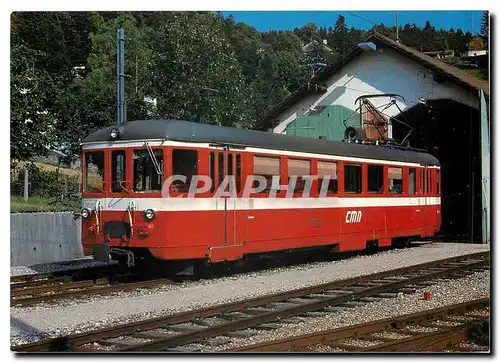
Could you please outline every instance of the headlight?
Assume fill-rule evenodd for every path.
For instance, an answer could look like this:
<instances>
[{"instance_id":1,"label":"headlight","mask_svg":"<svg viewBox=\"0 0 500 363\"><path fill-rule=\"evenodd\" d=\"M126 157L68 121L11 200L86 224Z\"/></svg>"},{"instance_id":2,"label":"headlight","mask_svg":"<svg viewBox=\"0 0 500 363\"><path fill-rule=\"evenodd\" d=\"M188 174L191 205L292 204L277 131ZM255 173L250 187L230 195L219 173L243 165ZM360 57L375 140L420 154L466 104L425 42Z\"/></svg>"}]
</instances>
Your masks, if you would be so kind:
<instances>
[{"instance_id":1,"label":"headlight","mask_svg":"<svg viewBox=\"0 0 500 363\"><path fill-rule=\"evenodd\" d=\"M155 216L155 214L154 210L150 209L147 209L144 213L144 215L145 219L149 220L153 220Z\"/></svg>"},{"instance_id":2,"label":"headlight","mask_svg":"<svg viewBox=\"0 0 500 363\"><path fill-rule=\"evenodd\" d=\"M86 218L90 217L91 213L91 210L87 208L83 208L81 211L81 216L86 219Z\"/></svg>"},{"instance_id":3,"label":"headlight","mask_svg":"<svg viewBox=\"0 0 500 363\"><path fill-rule=\"evenodd\" d=\"M119 133L120 133L118 128L113 128L112 130L111 128L110 135L111 139L117 139L119 135Z\"/></svg>"}]
</instances>

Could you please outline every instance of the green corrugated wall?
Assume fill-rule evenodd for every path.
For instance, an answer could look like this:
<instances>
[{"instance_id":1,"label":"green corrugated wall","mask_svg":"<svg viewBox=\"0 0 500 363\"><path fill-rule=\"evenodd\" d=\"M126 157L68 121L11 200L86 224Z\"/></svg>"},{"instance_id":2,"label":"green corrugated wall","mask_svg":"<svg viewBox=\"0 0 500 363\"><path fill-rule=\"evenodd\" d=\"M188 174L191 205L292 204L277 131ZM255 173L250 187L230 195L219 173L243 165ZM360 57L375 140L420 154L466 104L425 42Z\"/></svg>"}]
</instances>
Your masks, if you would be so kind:
<instances>
[{"instance_id":1,"label":"green corrugated wall","mask_svg":"<svg viewBox=\"0 0 500 363\"><path fill-rule=\"evenodd\" d=\"M346 126L360 126L360 117L359 113L345 107L338 105L332 105L321 110L321 112L311 112L301 116L287 126L286 133L288 135L317 138L324 135L328 140L337 141L341 141L344 136L345 127L342 121L348 118L350 119L346 121Z\"/></svg>"}]
</instances>

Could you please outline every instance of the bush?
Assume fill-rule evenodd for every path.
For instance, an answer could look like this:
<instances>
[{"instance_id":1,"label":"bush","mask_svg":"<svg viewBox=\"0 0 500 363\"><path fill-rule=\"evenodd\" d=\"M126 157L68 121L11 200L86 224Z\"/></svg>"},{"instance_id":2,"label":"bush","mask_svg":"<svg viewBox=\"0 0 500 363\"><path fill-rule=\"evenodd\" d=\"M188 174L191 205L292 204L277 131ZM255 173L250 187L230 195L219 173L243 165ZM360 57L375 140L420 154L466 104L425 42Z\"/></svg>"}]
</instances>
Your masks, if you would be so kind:
<instances>
[{"instance_id":1,"label":"bush","mask_svg":"<svg viewBox=\"0 0 500 363\"><path fill-rule=\"evenodd\" d=\"M23 167L16 166L11 172L11 195L22 195L24 190L24 167L28 168L29 180L29 196L36 196L48 198L56 198L67 197L67 194L79 194L80 178L77 176L73 176L65 174L59 171L59 169L53 170L43 170L33 164L27 164Z\"/></svg>"}]
</instances>

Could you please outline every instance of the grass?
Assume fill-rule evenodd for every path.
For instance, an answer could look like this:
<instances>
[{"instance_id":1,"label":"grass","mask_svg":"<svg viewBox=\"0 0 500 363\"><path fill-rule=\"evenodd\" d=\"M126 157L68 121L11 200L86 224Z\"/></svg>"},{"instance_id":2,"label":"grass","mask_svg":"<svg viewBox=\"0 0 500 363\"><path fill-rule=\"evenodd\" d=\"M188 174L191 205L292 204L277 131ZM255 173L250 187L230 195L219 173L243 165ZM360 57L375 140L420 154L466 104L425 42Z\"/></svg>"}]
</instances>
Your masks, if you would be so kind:
<instances>
[{"instance_id":1,"label":"grass","mask_svg":"<svg viewBox=\"0 0 500 363\"><path fill-rule=\"evenodd\" d=\"M59 167L59 173L62 175L67 175L73 177L80 177L81 173L81 169L79 168L74 169L62 167ZM44 171L56 171L58 167L54 165L43 163L37 162L33 162L33 164L41 170ZM31 164L31 162L18 162L16 169L19 169L24 168L25 163L26 164Z\"/></svg>"},{"instance_id":2,"label":"grass","mask_svg":"<svg viewBox=\"0 0 500 363\"><path fill-rule=\"evenodd\" d=\"M72 200L68 200L67 204L59 201L55 202L56 198L47 198L36 196L29 197L27 202L25 202L23 197L17 196L11 196L10 207L11 213L20 212L45 212L68 211L78 211L80 208L80 204Z\"/></svg>"},{"instance_id":3,"label":"grass","mask_svg":"<svg viewBox=\"0 0 500 363\"><path fill-rule=\"evenodd\" d=\"M487 71L479 69L466 69L466 71L470 73L479 78L486 80L488 80L488 76Z\"/></svg>"}]
</instances>

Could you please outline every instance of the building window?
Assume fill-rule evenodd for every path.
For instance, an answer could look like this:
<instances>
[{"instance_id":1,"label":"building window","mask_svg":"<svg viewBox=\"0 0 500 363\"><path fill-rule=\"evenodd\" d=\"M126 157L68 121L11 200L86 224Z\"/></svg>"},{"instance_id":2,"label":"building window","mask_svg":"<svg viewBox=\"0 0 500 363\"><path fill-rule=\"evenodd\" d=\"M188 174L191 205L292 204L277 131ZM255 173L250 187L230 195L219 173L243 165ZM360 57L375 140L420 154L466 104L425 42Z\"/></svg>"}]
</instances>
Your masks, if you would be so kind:
<instances>
[{"instance_id":1,"label":"building window","mask_svg":"<svg viewBox=\"0 0 500 363\"><path fill-rule=\"evenodd\" d=\"M409 194L416 194L416 183L417 179L416 174L416 169L414 168L409 168Z\"/></svg>"},{"instance_id":2,"label":"building window","mask_svg":"<svg viewBox=\"0 0 500 363\"><path fill-rule=\"evenodd\" d=\"M344 188L346 193L362 193L362 169L361 165L344 164Z\"/></svg>"},{"instance_id":3,"label":"building window","mask_svg":"<svg viewBox=\"0 0 500 363\"><path fill-rule=\"evenodd\" d=\"M290 181L292 176L297 176L294 191L294 193L301 193L304 191L305 181L304 176L310 176L310 168L311 170L310 164L311 164L309 160L288 159L288 174L289 176L288 181L288 185L290 185Z\"/></svg>"},{"instance_id":4,"label":"building window","mask_svg":"<svg viewBox=\"0 0 500 363\"><path fill-rule=\"evenodd\" d=\"M280 157L272 157L254 156L254 175L264 176L267 182L266 187L262 192L268 192L271 190L272 182L272 176L279 176L281 172L280 169Z\"/></svg>"},{"instance_id":5,"label":"building window","mask_svg":"<svg viewBox=\"0 0 500 363\"><path fill-rule=\"evenodd\" d=\"M163 151L160 149L151 149L153 155L155 160L151 157L150 152L146 149L139 150L134 150L133 159L133 172L134 176L133 183L134 192L160 192L162 188L163 158ZM158 163L157 167L154 165Z\"/></svg>"},{"instance_id":6,"label":"building window","mask_svg":"<svg viewBox=\"0 0 500 363\"><path fill-rule=\"evenodd\" d=\"M104 152L100 151L96 151L92 152L85 152L85 191L92 193L102 193L104 188Z\"/></svg>"},{"instance_id":7,"label":"building window","mask_svg":"<svg viewBox=\"0 0 500 363\"><path fill-rule=\"evenodd\" d=\"M186 176L186 182L178 180L173 181L172 188L172 192L188 192L190 183L193 176L198 174L198 153L196 150L178 149L174 149L172 153L172 175L181 176Z\"/></svg>"},{"instance_id":8,"label":"building window","mask_svg":"<svg viewBox=\"0 0 500 363\"><path fill-rule=\"evenodd\" d=\"M338 164L335 162L318 161L317 164L318 186L318 192L321 193L322 189L325 188L327 193L334 194L338 193ZM328 186L324 186L324 184L328 184Z\"/></svg>"},{"instance_id":9,"label":"building window","mask_svg":"<svg viewBox=\"0 0 500 363\"><path fill-rule=\"evenodd\" d=\"M384 193L384 186L383 179L384 181L383 172L383 165L367 165L368 181L368 192L373 193Z\"/></svg>"},{"instance_id":10,"label":"building window","mask_svg":"<svg viewBox=\"0 0 500 363\"><path fill-rule=\"evenodd\" d=\"M124 192L124 186L122 182L126 181L126 168L125 151L112 151L111 158L112 158L111 175L111 192Z\"/></svg>"},{"instance_id":11,"label":"building window","mask_svg":"<svg viewBox=\"0 0 500 363\"><path fill-rule=\"evenodd\" d=\"M389 167L388 170L388 183L389 193L399 194L403 193L403 187L402 168Z\"/></svg>"}]
</instances>

